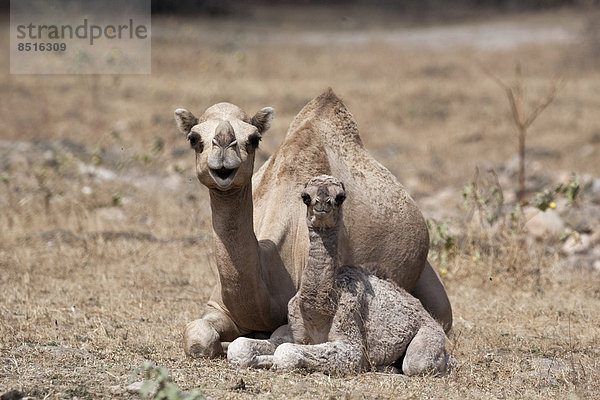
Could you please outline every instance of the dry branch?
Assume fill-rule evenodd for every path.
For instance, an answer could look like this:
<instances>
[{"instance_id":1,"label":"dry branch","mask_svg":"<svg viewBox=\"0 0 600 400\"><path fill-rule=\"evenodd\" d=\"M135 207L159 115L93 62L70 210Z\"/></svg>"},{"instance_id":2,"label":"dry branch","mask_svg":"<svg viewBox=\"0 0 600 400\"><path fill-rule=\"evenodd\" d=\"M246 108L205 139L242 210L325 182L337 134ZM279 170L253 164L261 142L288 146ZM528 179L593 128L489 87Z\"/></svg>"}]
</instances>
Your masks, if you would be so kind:
<instances>
[{"instance_id":1,"label":"dry branch","mask_svg":"<svg viewBox=\"0 0 600 400\"><path fill-rule=\"evenodd\" d=\"M514 87L507 84L480 62L479 65L483 72L495 82L503 89L506 95L510 106L514 124L518 133L518 145L519 163L518 186L517 198L520 202L524 202L525 190L525 155L527 131L530 126L537 118L554 100L559 90L564 84L565 80L562 78L553 81L550 91L531 111L528 116L525 109L520 62L515 67L516 81Z\"/></svg>"}]
</instances>

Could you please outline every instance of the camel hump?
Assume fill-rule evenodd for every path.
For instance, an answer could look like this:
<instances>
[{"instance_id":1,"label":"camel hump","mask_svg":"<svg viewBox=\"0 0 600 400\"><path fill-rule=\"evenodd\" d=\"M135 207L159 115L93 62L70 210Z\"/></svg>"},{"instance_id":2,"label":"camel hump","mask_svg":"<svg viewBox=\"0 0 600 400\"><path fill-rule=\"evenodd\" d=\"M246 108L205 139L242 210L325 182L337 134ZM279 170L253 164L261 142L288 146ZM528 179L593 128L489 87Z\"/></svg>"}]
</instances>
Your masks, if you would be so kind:
<instances>
[{"instance_id":1,"label":"camel hump","mask_svg":"<svg viewBox=\"0 0 600 400\"><path fill-rule=\"evenodd\" d=\"M309 127L321 134L324 140L330 144L344 142L348 142L356 144L362 147L362 141L360 137L357 124L353 116L339 97L334 92L330 86L322 93L307 104L293 120L288 131L288 136L306 127Z\"/></svg>"}]
</instances>

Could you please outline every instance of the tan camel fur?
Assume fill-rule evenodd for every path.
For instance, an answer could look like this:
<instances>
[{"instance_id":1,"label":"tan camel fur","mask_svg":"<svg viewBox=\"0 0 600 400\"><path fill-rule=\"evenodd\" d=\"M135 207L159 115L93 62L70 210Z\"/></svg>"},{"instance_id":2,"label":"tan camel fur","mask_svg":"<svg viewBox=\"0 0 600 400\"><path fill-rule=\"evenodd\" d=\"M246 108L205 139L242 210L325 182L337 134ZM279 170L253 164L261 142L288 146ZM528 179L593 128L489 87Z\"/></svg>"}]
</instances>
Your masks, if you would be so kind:
<instances>
[{"instance_id":1,"label":"tan camel fur","mask_svg":"<svg viewBox=\"0 0 600 400\"><path fill-rule=\"evenodd\" d=\"M184 349L187 355L213 357L221 354L229 342L240 336L260 332L271 332L287 322L287 303L296 292L308 257L309 241L304 209L293 194L300 192L309 178L322 174L335 175L345 182L347 190L355 194L347 201L340 241L341 262L361 266L381 277L387 278L415 294L430 312L449 329L452 323L451 307L442 284L426 259L428 248L428 233L424 219L413 201L393 175L370 156L363 146L354 119L339 98L329 89L306 105L292 122L284 142L252 178L256 146L271 123L274 110L265 107L250 119L239 107L227 103L221 103L211 107L198 119L187 110L177 109L174 114L178 127L187 137L196 153L197 174L201 183L208 187L210 195L219 281L206 307L203 317L188 324L184 333Z\"/></svg>"},{"instance_id":2,"label":"tan camel fur","mask_svg":"<svg viewBox=\"0 0 600 400\"><path fill-rule=\"evenodd\" d=\"M342 204L346 198L346 192L342 183L334 177L323 175L310 180L302 193L302 199L307 207L306 219L310 240L308 263L303 272L300 288L289 304L288 320L294 343L281 344L278 348L272 340L260 347L260 341L246 338L238 338L229 346L228 359L234 364L248 366L267 367L271 364L278 370L290 370L300 368L323 371L328 373L355 372L390 366L403 356L402 371L407 375L420 375L445 372L447 357L445 351L446 338L443 329L433 319L418 300L393 283L367 273L359 267L340 265L338 250L341 228Z\"/></svg>"}]
</instances>

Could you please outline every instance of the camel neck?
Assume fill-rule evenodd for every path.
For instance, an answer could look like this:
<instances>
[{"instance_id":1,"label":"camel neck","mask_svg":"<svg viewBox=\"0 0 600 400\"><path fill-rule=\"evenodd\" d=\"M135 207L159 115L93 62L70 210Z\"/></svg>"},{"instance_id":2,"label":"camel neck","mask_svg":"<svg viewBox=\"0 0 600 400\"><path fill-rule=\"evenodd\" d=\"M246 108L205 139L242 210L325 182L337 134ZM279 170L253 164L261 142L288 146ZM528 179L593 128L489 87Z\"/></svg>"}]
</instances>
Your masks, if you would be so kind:
<instances>
[{"instance_id":1,"label":"camel neck","mask_svg":"<svg viewBox=\"0 0 600 400\"><path fill-rule=\"evenodd\" d=\"M300 288L300 293L301 307L315 312L319 312L324 315L333 315L335 308L335 281L337 272L339 268L338 243L338 228L319 230L309 229L310 245L308 262L303 272Z\"/></svg>"},{"instance_id":2,"label":"camel neck","mask_svg":"<svg viewBox=\"0 0 600 400\"><path fill-rule=\"evenodd\" d=\"M253 286L259 281L260 265L259 246L253 228L253 211L251 182L241 188L225 192L210 189L210 200L215 242L215 252L221 285L223 289L223 300L228 307L235 307L240 293L245 292L253 293Z\"/></svg>"},{"instance_id":3,"label":"camel neck","mask_svg":"<svg viewBox=\"0 0 600 400\"><path fill-rule=\"evenodd\" d=\"M253 210L252 191L251 182L241 188L228 191L221 191L212 189L209 191L212 214L212 221L215 234L225 242L233 241L241 239L253 242L256 240L253 229ZM247 234L251 231L251 235Z\"/></svg>"},{"instance_id":4,"label":"camel neck","mask_svg":"<svg viewBox=\"0 0 600 400\"><path fill-rule=\"evenodd\" d=\"M310 241L308 266L323 268L327 267L334 270L339 268L338 243L339 236L337 227L333 228L316 230L312 228L309 228L309 237Z\"/></svg>"}]
</instances>

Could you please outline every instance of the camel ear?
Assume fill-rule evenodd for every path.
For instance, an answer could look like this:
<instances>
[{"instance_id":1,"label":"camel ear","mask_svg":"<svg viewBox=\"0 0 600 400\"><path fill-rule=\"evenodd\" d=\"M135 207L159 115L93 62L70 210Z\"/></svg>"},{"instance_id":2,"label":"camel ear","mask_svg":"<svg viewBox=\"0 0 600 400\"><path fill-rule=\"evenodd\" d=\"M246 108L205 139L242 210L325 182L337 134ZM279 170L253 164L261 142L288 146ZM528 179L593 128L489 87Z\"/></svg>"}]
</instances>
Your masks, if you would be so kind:
<instances>
[{"instance_id":1,"label":"camel ear","mask_svg":"<svg viewBox=\"0 0 600 400\"><path fill-rule=\"evenodd\" d=\"M190 132L192 127L198 123L198 119L190 112L188 110L179 108L174 111L174 115L177 126L180 132L186 135Z\"/></svg>"},{"instance_id":2,"label":"camel ear","mask_svg":"<svg viewBox=\"0 0 600 400\"><path fill-rule=\"evenodd\" d=\"M251 124L257 127L259 133L261 134L267 131L270 127L273 119L274 113L274 109L271 107L265 107L260 110L253 116L251 120Z\"/></svg>"}]
</instances>

